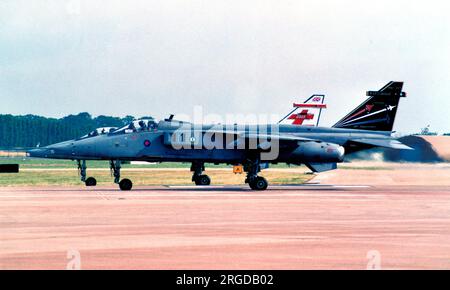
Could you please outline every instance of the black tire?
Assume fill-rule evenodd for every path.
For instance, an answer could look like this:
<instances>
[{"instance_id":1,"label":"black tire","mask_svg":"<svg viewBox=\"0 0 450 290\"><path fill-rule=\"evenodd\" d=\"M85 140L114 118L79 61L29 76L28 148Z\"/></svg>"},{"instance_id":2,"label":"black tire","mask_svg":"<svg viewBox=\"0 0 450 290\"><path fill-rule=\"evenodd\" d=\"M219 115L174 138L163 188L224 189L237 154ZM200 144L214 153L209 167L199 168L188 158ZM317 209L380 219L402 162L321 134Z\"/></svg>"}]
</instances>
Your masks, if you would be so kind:
<instances>
[{"instance_id":1,"label":"black tire","mask_svg":"<svg viewBox=\"0 0 450 290\"><path fill-rule=\"evenodd\" d=\"M119 183L119 188L122 190L127 191L131 190L133 185L131 181L132 180L126 179L122 179Z\"/></svg>"},{"instance_id":2,"label":"black tire","mask_svg":"<svg viewBox=\"0 0 450 290\"><path fill-rule=\"evenodd\" d=\"M96 186L97 184L97 182L95 178L91 177L87 178L85 181L85 185L89 187L92 186Z\"/></svg>"},{"instance_id":3,"label":"black tire","mask_svg":"<svg viewBox=\"0 0 450 290\"><path fill-rule=\"evenodd\" d=\"M195 184L201 186L207 186L211 184L211 180L209 176L207 175L201 175L195 178Z\"/></svg>"},{"instance_id":4,"label":"black tire","mask_svg":"<svg viewBox=\"0 0 450 290\"><path fill-rule=\"evenodd\" d=\"M267 180L263 177L259 177L259 176L255 178L249 183L250 188L253 190L257 190L262 191L267 189L268 188L268 184Z\"/></svg>"}]
</instances>

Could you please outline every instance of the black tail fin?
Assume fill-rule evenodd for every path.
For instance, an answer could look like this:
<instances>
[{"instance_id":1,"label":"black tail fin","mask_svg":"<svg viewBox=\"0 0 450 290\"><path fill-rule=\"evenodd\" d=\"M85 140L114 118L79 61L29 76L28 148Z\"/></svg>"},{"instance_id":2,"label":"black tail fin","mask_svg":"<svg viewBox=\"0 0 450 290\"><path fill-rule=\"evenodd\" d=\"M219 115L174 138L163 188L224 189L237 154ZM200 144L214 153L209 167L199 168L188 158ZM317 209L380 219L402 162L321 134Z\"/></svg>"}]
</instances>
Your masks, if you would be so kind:
<instances>
[{"instance_id":1,"label":"black tail fin","mask_svg":"<svg viewBox=\"0 0 450 290\"><path fill-rule=\"evenodd\" d=\"M340 128L357 129L377 131L392 131L395 118L398 107L400 97L406 97L406 93L402 92L403 82L394 82L392 81L378 91L368 91L367 93L368 99L333 126L335 128Z\"/></svg>"}]
</instances>

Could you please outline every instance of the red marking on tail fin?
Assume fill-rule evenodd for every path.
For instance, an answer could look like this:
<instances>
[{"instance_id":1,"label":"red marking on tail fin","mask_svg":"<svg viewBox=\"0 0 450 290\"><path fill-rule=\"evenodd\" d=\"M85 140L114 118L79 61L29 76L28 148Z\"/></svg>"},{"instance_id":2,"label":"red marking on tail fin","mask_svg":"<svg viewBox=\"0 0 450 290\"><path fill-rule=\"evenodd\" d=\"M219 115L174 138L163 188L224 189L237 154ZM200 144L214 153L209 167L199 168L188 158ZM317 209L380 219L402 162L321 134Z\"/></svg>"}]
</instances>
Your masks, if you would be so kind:
<instances>
[{"instance_id":1,"label":"red marking on tail fin","mask_svg":"<svg viewBox=\"0 0 450 290\"><path fill-rule=\"evenodd\" d=\"M294 120L292 124L297 125L302 125L305 119L306 120L311 120L314 118L314 114L308 113L308 110L303 110L299 113L297 114L293 114L287 119L292 120Z\"/></svg>"},{"instance_id":2,"label":"red marking on tail fin","mask_svg":"<svg viewBox=\"0 0 450 290\"><path fill-rule=\"evenodd\" d=\"M346 119L343 121L346 121L358 116L362 114L367 111L367 109L363 109L358 112L350 116Z\"/></svg>"}]
</instances>

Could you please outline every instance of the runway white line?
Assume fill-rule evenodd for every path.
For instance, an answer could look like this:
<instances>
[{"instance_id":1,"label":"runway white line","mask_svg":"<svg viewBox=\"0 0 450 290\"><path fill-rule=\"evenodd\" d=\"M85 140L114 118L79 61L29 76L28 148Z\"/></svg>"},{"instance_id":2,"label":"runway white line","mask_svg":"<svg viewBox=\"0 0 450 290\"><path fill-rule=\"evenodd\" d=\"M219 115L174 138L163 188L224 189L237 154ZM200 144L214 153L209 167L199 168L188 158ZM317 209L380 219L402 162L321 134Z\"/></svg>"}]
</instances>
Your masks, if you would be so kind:
<instances>
[{"instance_id":1,"label":"runway white line","mask_svg":"<svg viewBox=\"0 0 450 290\"><path fill-rule=\"evenodd\" d=\"M322 193L286 193L282 194L278 193L270 194L271 193L265 194L257 193L241 194L227 193L223 192L214 194L202 193L195 192L197 193L173 194L168 193L166 194L135 194L123 195L105 194L99 195L95 193L88 195L89 194L79 195L53 195L13 196L0 196L0 201L2 198L7 199L15 198L16 199L30 199L37 198L41 199L46 198L53 198L58 201L62 198L96 198L100 197L106 200L112 200L132 198L161 198L184 197L188 198L193 197L213 197L217 198L244 197L260 198L261 197L337 197L356 197L375 198L384 197L388 195L375 193L365 194L337 193L333 194L329 193L326 194Z\"/></svg>"},{"instance_id":2,"label":"runway white line","mask_svg":"<svg viewBox=\"0 0 450 290\"><path fill-rule=\"evenodd\" d=\"M186 185L185 186L181 185L163 185L167 188L176 189L246 189L249 187L245 185L222 185L206 186ZM268 188L270 189L274 189L293 188L299 188L309 186L311 185L273 185ZM333 185L320 185L329 187ZM318 185L313 185L316 186Z\"/></svg>"},{"instance_id":3,"label":"runway white line","mask_svg":"<svg viewBox=\"0 0 450 290\"><path fill-rule=\"evenodd\" d=\"M363 185L334 185L331 187L338 188L371 188L371 186Z\"/></svg>"},{"instance_id":4,"label":"runway white line","mask_svg":"<svg viewBox=\"0 0 450 290\"><path fill-rule=\"evenodd\" d=\"M269 187L269 189L280 189L278 190L286 189L290 189L297 188L299 189L309 187L318 187L331 188L329 187L336 188L370 188L373 186L365 185L338 185L318 184L304 184L300 185L274 185ZM226 188L227 189L245 189L248 187L244 186L174 186L168 185L165 187L173 189L222 189Z\"/></svg>"},{"instance_id":5,"label":"runway white line","mask_svg":"<svg viewBox=\"0 0 450 290\"><path fill-rule=\"evenodd\" d=\"M166 185L163 187L173 189L194 189L203 190L207 189L211 190L216 189L220 190L221 189L245 189L248 187L240 186L194 186L176 186Z\"/></svg>"}]
</instances>

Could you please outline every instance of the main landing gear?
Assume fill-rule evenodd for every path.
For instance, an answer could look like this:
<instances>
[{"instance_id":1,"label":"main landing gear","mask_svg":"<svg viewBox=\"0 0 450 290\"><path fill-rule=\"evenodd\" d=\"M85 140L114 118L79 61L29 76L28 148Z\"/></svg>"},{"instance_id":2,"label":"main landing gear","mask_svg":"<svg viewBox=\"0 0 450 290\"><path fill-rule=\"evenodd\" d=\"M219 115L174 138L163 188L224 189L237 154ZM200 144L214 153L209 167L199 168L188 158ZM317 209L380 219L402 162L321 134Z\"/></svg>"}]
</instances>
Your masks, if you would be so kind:
<instances>
[{"instance_id":1,"label":"main landing gear","mask_svg":"<svg viewBox=\"0 0 450 290\"><path fill-rule=\"evenodd\" d=\"M130 179L124 179L120 180L120 176L121 162L120 160L111 160L110 162L110 166L111 172L114 177L114 183L119 184L119 188L122 190L131 190L133 185ZM84 160L77 160L79 173L81 181L85 183L85 185L89 187L97 185L97 181L94 177L90 177L86 178L86 174L87 170L86 161Z\"/></svg>"},{"instance_id":2,"label":"main landing gear","mask_svg":"<svg viewBox=\"0 0 450 290\"><path fill-rule=\"evenodd\" d=\"M244 171L247 172L247 176L245 182L249 184L250 188L253 190L258 190L260 191L268 189L268 181L263 177L257 175L261 171L260 160L261 159L255 158L253 159L248 159L244 164ZM197 185L201 186L205 186L210 185L211 181L210 177L208 175L204 175L203 172L205 169L204 162L193 162L191 166L191 172L193 172L192 181Z\"/></svg>"},{"instance_id":3,"label":"main landing gear","mask_svg":"<svg viewBox=\"0 0 450 290\"><path fill-rule=\"evenodd\" d=\"M244 171L248 172L247 173L246 181L244 182L249 184L250 188L253 190L257 190L259 191L266 190L268 186L268 182L264 177L258 176L258 174L261 170L260 165L260 160L258 159L255 159L251 160L247 160L247 161L244 165Z\"/></svg>"},{"instance_id":4,"label":"main landing gear","mask_svg":"<svg viewBox=\"0 0 450 290\"><path fill-rule=\"evenodd\" d=\"M209 176L207 175L202 174L205 169L204 164L205 163L199 162L193 162L191 166L191 172L193 172L192 180L196 185L201 186L207 186L211 184L211 180Z\"/></svg>"}]
</instances>

